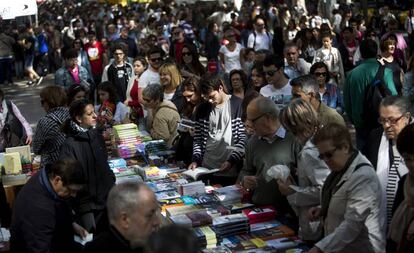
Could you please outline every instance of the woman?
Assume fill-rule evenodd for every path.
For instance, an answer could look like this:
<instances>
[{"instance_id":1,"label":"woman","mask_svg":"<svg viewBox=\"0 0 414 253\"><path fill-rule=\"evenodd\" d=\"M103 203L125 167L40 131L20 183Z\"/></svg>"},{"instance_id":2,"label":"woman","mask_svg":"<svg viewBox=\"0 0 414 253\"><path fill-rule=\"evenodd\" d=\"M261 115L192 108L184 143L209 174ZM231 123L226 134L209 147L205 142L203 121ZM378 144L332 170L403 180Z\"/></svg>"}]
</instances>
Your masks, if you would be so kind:
<instances>
[{"instance_id":1,"label":"woman","mask_svg":"<svg viewBox=\"0 0 414 253\"><path fill-rule=\"evenodd\" d=\"M316 28L311 29L307 28L304 30L299 31L296 39L296 43L301 50L302 54L301 55L302 58L311 63L312 62L315 55L317 49L321 48L321 44L319 40L319 30L320 29Z\"/></svg>"},{"instance_id":2,"label":"woman","mask_svg":"<svg viewBox=\"0 0 414 253\"><path fill-rule=\"evenodd\" d=\"M109 191L114 184L115 180L114 174L110 169L107 160L108 158L103 137L96 127L97 121L97 117L94 110L94 106L87 100L79 100L72 103L69 110L70 119L66 120L63 126L63 132L68 136L61 148L59 159L71 158L76 160L81 163L82 172L85 178L86 186L76 195L73 206L75 212L77 216L81 221L81 225L89 232L98 233L108 228L106 213L106 201Z\"/></svg>"},{"instance_id":3,"label":"woman","mask_svg":"<svg viewBox=\"0 0 414 253\"><path fill-rule=\"evenodd\" d=\"M210 21L208 25L207 30L204 46L208 61L213 60L217 61L220 47L220 43L218 35L219 29L219 27L216 22L212 21Z\"/></svg>"},{"instance_id":4,"label":"woman","mask_svg":"<svg viewBox=\"0 0 414 253\"><path fill-rule=\"evenodd\" d=\"M32 138L33 134L32 129L26 119L22 115L20 111L15 104L11 101L5 99L3 90L0 89L0 103L1 107L0 114L0 152L4 152L6 148L10 147L14 147L22 145L30 145L32 142Z\"/></svg>"},{"instance_id":5,"label":"woman","mask_svg":"<svg viewBox=\"0 0 414 253\"><path fill-rule=\"evenodd\" d=\"M142 94L143 100L143 104L146 109L150 111L150 115L147 121L147 129L150 129L150 133L152 138L156 140L161 139L165 141L170 148L174 140L177 136L177 124L180 120L180 116L176 107L172 102L164 99L164 90L162 86L158 84L154 84L148 86L144 89Z\"/></svg>"},{"instance_id":6,"label":"woman","mask_svg":"<svg viewBox=\"0 0 414 253\"><path fill-rule=\"evenodd\" d=\"M381 188L376 174L368 160L358 151L353 146L350 133L346 127L338 124L328 124L319 130L315 135L313 141L319 152L319 158L325 161L331 171L330 175L326 179L322 188L321 201L321 207L314 207L309 210L309 217L311 220L322 219L324 224L324 238L317 242L313 248L309 251L310 253L321 252L361 252L362 248L365 252L373 252L377 253L385 251L385 239L383 234L385 228L382 227L380 214L381 192Z\"/></svg>"},{"instance_id":7,"label":"woman","mask_svg":"<svg viewBox=\"0 0 414 253\"><path fill-rule=\"evenodd\" d=\"M243 46L236 41L236 34L231 28L224 32L224 37L227 41L228 39L228 44L222 46L219 51L220 62L221 64L221 68L224 72L228 74L229 73L234 69L242 69L241 62L240 60L242 56L242 52Z\"/></svg>"},{"instance_id":8,"label":"woman","mask_svg":"<svg viewBox=\"0 0 414 253\"><path fill-rule=\"evenodd\" d=\"M77 51L78 55L78 61L77 61L79 66L83 66L88 72L90 77L93 77L92 72L88 56L86 51L83 50L84 46L82 40L78 38L79 39L75 39L73 43L73 48Z\"/></svg>"},{"instance_id":9,"label":"woman","mask_svg":"<svg viewBox=\"0 0 414 253\"><path fill-rule=\"evenodd\" d=\"M164 98L165 100L173 102L180 113L183 108L184 100L182 94L182 88L181 84L183 79L175 63L167 62L162 65L159 69L160 78L160 82L164 90Z\"/></svg>"},{"instance_id":10,"label":"woman","mask_svg":"<svg viewBox=\"0 0 414 253\"><path fill-rule=\"evenodd\" d=\"M49 86L42 89L40 93L41 105L47 114L40 119L37 125L35 134L33 140L33 152L37 155L41 155L41 165L52 164L58 159L60 152L60 148L65 140L65 136L61 129L62 125L69 117L69 111L67 107L67 96L63 87L57 86ZM76 85L77 88L82 86Z\"/></svg>"},{"instance_id":11,"label":"woman","mask_svg":"<svg viewBox=\"0 0 414 253\"><path fill-rule=\"evenodd\" d=\"M343 64L341 54L337 48L333 47L332 42L332 37L331 33L323 33L321 37L323 45L321 48L316 51L315 56L313 60L313 64L317 62L324 62L328 67L329 72L329 76L338 86L342 86L345 79Z\"/></svg>"},{"instance_id":12,"label":"woman","mask_svg":"<svg viewBox=\"0 0 414 253\"><path fill-rule=\"evenodd\" d=\"M402 91L402 87L403 69L401 68L402 64L402 62L400 63L398 58L395 58L394 56L396 49L397 37L393 34L389 34L385 39L381 40L380 44L381 56L379 60L381 64L385 66L386 67L391 69L393 73L393 80L398 93L401 95Z\"/></svg>"},{"instance_id":13,"label":"woman","mask_svg":"<svg viewBox=\"0 0 414 253\"><path fill-rule=\"evenodd\" d=\"M324 182L330 171L325 162L318 157L319 153L316 147L312 142L312 138L320 126L317 113L310 104L301 99L295 99L282 111L281 118L281 123L285 129L293 133L298 140L305 145L298 155L297 168L298 185L295 185L291 180L285 181L277 180L280 192L287 197L289 204L293 207L299 218L299 235L302 240L315 243L322 235L322 228L321 223L317 222L315 227L312 226L307 214L310 208L320 204L320 193Z\"/></svg>"},{"instance_id":14,"label":"woman","mask_svg":"<svg viewBox=\"0 0 414 253\"><path fill-rule=\"evenodd\" d=\"M403 184L400 184L401 188L401 191L404 195L404 199L398 207L392 219L389 232L389 236L397 245L396 252L406 253L411 252L414 247L414 147L411 142L414 138L414 125L410 124L403 129L399 135L397 141L397 147L398 151L402 156L409 172L408 173Z\"/></svg>"},{"instance_id":15,"label":"woman","mask_svg":"<svg viewBox=\"0 0 414 253\"><path fill-rule=\"evenodd\" d=\"M85 88L85 87L75 84L71 86L66 90L68 102L68 105L70 105L73 101L78 100L84 99L88 97L88 92Z\"/></svg>"},{"instance_id":16,"label":"woman","mask_svg":"<svg viewBox=\"0 0 414 253\"><path fill-rule=\"evenodd\" d=\"M189 43L185 43L182 50L182 63L181 70L183 74L184 77L188 77L194 75L200 77L205 73L205 69L203 65L201 63L199 59L199 55L197 49L194 45Z\"/></svg>"},{"instance_id":17,"label":"woman","mask_svg":"<svg viewBox=\"0 0 414 253\"><path fill-rule=\"evenodd\" d=\"M397 186L402 177L408 172L406 165L404 164L401 156L396 147L396 141L401 130L411 122L411 117L409 110L410 105L408 100L402 97L394 96L389 96L382 99L379 109L379 122L382 126L372 131L369 136L367 144L365 147L364 153L370 161L376 170L381 185L383 198L381 207L381 211L385 219L383 224L387 226L390 222L393 214L392 209L394 204L397 200L396 196Z\"/></svg>"},{"instance_id":18,"label":"woman","mask_svg":"<svg viewBox=\"0 0 414 253\"><path fill-rule=\"evenodd\" d=\"M184 108L182 114L182 118L187 120L194 121L195 119L195 112L198 105L202 102L201 89L199 79L195 77L188 77L183 83L183 95L185 99ZM193 140L195 132L194 126L186 127L182 129L183 130L178 129L179 138L177 144L175 145L176 155L178 161L183 161L187 167L191 162L193 145Z\"/></svg>"},{"instance_id":19,"label":"woman","mask_svg":"<svg viewBox=\"0 0 414 253\"><path fill-rule=\"evenodd\" d=\"M128 121L128 108L119 100L117 91L115 87L111 83L107 81L108 82L102 82L98 87L98 96L101 103L95 106L95 110L97 113L97 118L98 124L103 126L116 124L120 124L124 122Z\"/></svg>"},{"instance_id":20,"label":"woman","mask_svg":"<svg viewBox=\"0 0 414 253\"><path fill-rule=\"evenodd\" d=\"M236 96L242 99L244 98L247 87L247 78L244 72L245 71L238 69L240 70L232 70L229 75L231 85L232 89L232 95Z\"/></svg>"},{"instance_id":21,"label":"woman","mask_svg":"<svg viewBox=\"0 0 414 253\"><path fill-rule=\"evenodd\" d=\"M295 19L291 18L293 19L290 19L288 24L286 28L283 36L285 41L289 42L294 40L298 32L299 31L295 21Z\"/></svg>"},{"instance_id":22,"label":"woman","mask_svg":"<svg viewBox=\"0 0 414 253\"><path fill-rule=\"evenodd\" d=\"M263 69L263 64L259 62L255 62L253 66L251 72L251 81L249 87L249 89L256 90L254 91L260 92L260 89L266 85L267 85L266 77L265 73Z\"/></svg>"},{"instance_id":23,"label":"woman","mask_svg":"<svg viewBox=\"0 0 414 253\"><path fill-rule=\"evenodd\" d=\"M331 108L335 109L338 113L342 114L344 112L344 108L342 96L342 92L338 86L329 82L330 78L328 68L326 64L322 62L316 62L311 66L310 70L310 74L314 75L318 83L319 89L319 93L321 97L321 102Z\"/></svg>"},{"instance_id":24,"label":"woman","mask_svg":"<svg viewBox=\"0 0 414 253\"><path fill-rule=\"evenodd\" d=\"M148 64L144 57L138 57L134 59L133 65L135 76L129 80L127 89L126 98L124 104L130 108L130 117L133 122L138 123L138 120L143 118L144 114L143 109L141 104L142 98L142 88L139 87L139 79L141 75L147 68Z\"/></svg>"}]
</instances>

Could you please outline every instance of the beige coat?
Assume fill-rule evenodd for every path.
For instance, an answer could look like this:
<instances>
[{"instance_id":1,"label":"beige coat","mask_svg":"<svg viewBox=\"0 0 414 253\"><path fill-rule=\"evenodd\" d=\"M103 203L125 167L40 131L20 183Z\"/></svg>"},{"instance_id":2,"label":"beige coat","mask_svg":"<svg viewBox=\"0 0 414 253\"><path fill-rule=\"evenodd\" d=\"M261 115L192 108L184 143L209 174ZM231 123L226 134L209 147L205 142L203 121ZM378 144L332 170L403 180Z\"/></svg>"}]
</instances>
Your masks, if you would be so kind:
<instances>
[{"instance_id":1,"label":"beige coat","mask_svg":"<svg viewBox=\"0 0 414 253\"><path fill-rule=\"evenodd\" d=\"M177 128L180 117L177 109L175 105L169 101L165 100L153 111L153 117L151 127L151 137L154 139L161 139L165 141L170 148L173 142L177 135Z\"/></svg>"}]
</instances>

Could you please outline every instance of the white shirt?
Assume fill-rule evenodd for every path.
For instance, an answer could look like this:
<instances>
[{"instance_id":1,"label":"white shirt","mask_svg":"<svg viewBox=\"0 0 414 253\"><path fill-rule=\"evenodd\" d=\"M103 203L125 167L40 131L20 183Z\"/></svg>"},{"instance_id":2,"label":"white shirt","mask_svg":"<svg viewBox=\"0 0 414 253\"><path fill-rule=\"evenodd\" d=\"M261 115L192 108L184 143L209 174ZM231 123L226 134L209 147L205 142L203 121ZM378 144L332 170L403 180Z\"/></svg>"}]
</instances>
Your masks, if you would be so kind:
<instances>
[{"instance_id":1,"label":"white shirt","mask_svg":"<svg viewBox=\"0 0 414 253\"><path fill-rule=\"evenodd\" d=\"M259 33L256 31L249 35L247 45L248 48L253 48L254 46L255 51L262 49L269 50L271 50L271 46L273 35L267 32ZM253 35L256 34L256 36Z\"/></svg>"},{"instance_id":2,"label":"white shirt","mask_svg":"<svg viewBox=\"0 0 414 253\"><path fill-rule=\"evenodd\" d=\"M222 46L219 51L221 53L224 55L224 60L225 72L228 73L233 70L236 69L242 69L240 61L240 51L241 51L243 47L241 44L237 43L236 42L236 47L233 51L229 51L227 47L226 46Z\"/></svg>"},{"instance_id":3,"label":"white shirt","mask_svg":"<svg viewBox=\"0 0 414 253\"><path fill-rule=\"evenodd\" d=\"M261 88L260 93L262 95L265 97L268 97L273 100L278 107L280 109L284 108L290 101L292 97L292 88L290 84L290 79L289 81L286 85L279 89L277 89L271 84L269 84Z\"/></svg>"},{"instance_id":4,"label":"white shirt","mask_svg":"<svg viewBox=\"0 0 414 253\"><path fill-rule=\"evenodd\" d=\"M150 84L159 84L160 82L160 77L158 72L153 70L150 66L146 71L144 71L139 79L139 87L143 89L149 85Z\"/></svg>"}]
</instances>

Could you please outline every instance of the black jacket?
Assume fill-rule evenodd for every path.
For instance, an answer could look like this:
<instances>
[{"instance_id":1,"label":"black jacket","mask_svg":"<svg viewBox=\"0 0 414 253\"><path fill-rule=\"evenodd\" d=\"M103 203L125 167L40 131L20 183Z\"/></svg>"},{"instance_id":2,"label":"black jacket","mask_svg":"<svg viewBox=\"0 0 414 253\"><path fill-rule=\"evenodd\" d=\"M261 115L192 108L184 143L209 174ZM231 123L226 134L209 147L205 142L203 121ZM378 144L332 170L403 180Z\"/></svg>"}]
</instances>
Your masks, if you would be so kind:
<instances>
[{"instance_id":1,"label":"black jacket","mask_svg":"<svg viewBox=\"0 0 414 253\"><path fill-rule=\"evenodd\" d=\"M71 209L66 201L58 197L52 188L43 168L29 180L19 193L14 204L13 216L11 228L11 237L10 241L11 245L11 252L19 253L28 252L34 253L41 252L58 252L63 253L75 252L73 240L72 217Z\"/></svg>"},{"instance_id":2,"label":"black jacket","mask_svg":"<svg viewBox=\"0 0 414 253\"><path fill-rule=\"evenodd\" d=\"M117 231L115 227L111 226L108 230L101 234L97 237L91 242L86 245L84 253L100 253L107 252L128 253L140 253L144 251L140 248L132 250L128 241Z\"/></svg>"},{"instance_id":3,"label":"black jacket","mask_svg":"<svg viewBox=\"0 0 414 253\"><path fill-rule=\"evenodd\" d=\"M87 184L85 188L77 194L74 204L74 210L80 215L94 211L105 210L107 196L115 181L114 173L110 169L107 160L107 154L103 138L100 132L96 129L92 129L85 132L80 132L71 127L66 127L64 130L67 135L67 139L61 148L60 159L68 158L72 158L79 161L82 166L83 174L86 179Z\"/></svg>"}]
</instances>

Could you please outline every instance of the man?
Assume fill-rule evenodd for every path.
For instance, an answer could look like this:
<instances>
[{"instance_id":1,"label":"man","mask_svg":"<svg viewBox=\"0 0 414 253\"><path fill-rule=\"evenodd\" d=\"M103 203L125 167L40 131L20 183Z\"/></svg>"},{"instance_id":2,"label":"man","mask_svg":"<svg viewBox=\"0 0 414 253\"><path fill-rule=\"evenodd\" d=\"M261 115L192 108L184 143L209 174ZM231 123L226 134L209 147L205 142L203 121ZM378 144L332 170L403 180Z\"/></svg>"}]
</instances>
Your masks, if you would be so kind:
<instances>
[{"instance_id":1,"label":"man","mask_svg":"<svg viewBox=\"0 0 414 253\"><path fill-rule=\"evenodd\" d=\"M87 244L85 251L86 253L117 252L122 253L143 252L143 247L151 233L155 231L160 225L160 220L159 205L155 195L149 187L145 183L130 182L126 182L114 186L110 191L107 202L109 223L111 225L109 230L101 234L92 242Z\"/></svg>"},{"instance_id":2,"label":"man","mask_svg":"<svg viewBox=\"0 0 414 253\"><path fill-rule=\"evenodd\" d=\"M231 185L235 183L238 175L238 169L242 164L246 138L244 125L241 119L242 109L242 99L236 96L227 94L223 80L216 75L211 74L203 77L200 83L201 87L201 91L206 101L199 105L196 112L195 119L197 123L195 127L195 133L193 145L193 153L192 162L189 166L189 169L194 169L199 166L211 169L220 169L221 171L216 173L211 180L213 184Z\"/></svg>"},{"instance_id":3,"label":"man","mask_svg":"<svg viewBox=\"0 0 414 253\"><path fill-rule=\"evenodd\" d=\"M87 235L87 231L73 222L72 211L67 201L68 198L74 197L84 184L84 181L79 162L75 160L66 159L58 161L52 165L50 164L43 168L30 179L23 188L18 195L14 205L10 244L11 252L61 252L63 253L76 252L73 244L74 232L83 237Z\"/></svg>"},{"instance_id":4,"label":"man","mask_svg":"<svg viewBox=\"0 0 414 253\"><path fill-rule=\"evenodd\" d=\"M164 54L163 50L158 47L153 47L148 51L147 56L149 65L147 70L143 72L139 79L139 86L142 90L150 84L159 84L160 82L160 76L158 72L159 67L161 66L163 62L163 58Z\"/></svg>"},{"instance_id":5,"label":"man","mask_svg":"<svg viewBox=\"0 0 414 253\"><path fill-rule=\"evenodd\" d=\"M345 110L352 123L353 123L356 129L357 148L361 150L364 148L366 140L370 131L374 130L368 126L374 122L368 122L363 118L365 93L366 89L373 81L381 64L376 60L378 47L376 42L370 39L367 39L362 41L360 47L361 56L364 60L360 64L349 73L346 79L346 83L344 89L344 102ZM385 68L384 72L383 81L384 85L388 88L392 95L398 95L393 80L393 75L390 69Z\"/></svg>"},{"instance_id":6,"label":"man","mask_svg":"<svg viewBox=\"0 0 414 253\"><path fill-rule=\"evenodd\" d=\"M284 73L289 77L287 78L291 79L304 75L308 74L310 70L311 64L307 62L302 58L299 58L299 49L297 45L293 43L289 43L285 46L284 50L285 62Z\"/></svg>"},{"instance_id":7,"label":"man","mask_svg":"<svg viewBox=\"0 0 414 253\"><path fill-rule=\"evenodd\" d=\"M327 125L331 123L336 123L345 126L345 122L342 116L334 109L329 107L321 102L319 91L319 86L315 78L311 75L306 75L294 79L289 83L292 87L292 96L296 98L300 98L307 102L309 102L316 111L317 111L320 124L323 126Z\"/></svg>"},{"instance_id":8,"label":"man","mask_svg":"<svg viewBox=\"0 0 414 253\"><path fill-rule=\"evenodd\" d=\"M42 82L43 78L39 76L37 72L34 69L34 65L33 67L34 61L35 49L36 39L33 34L33 32L31 32L31 33L19 35L17 42L24 50L24 68L29 77L29 80L27 84L29 86L34 84L38 85ZM30 27L29 31L33 31Z\"/></svg>"},{"instance_id":9,"label":"man","mask_svg":"<svg viewBox=\"0 0 414 253\"><path fill-rule=\"evenodd\" d=\"M102 76L102 82L109 81L113 84L117 91L120 101L126 101L126 93L129 80L134 77L133 66L127 62L126 50L126 45L122 43L118 43L113 46L112 52L114 59L114 61L105 67Z\"/></svg>"},{"instance_id":10,"label":"man","mask_svg":"<svg viewBox=\"0 0 414 253\"><path fill-rule=\"evenodd\" d=\"M277 104L279 109L282 109L290 101L292 96L291 91L290 81L284 73L284 62L283 58L277 57L272 54L267 55L263 63L263 70L266 75L267 85L261 88L260 94L273 100L275 104Z\"/></svg>"},{"instance_id":11,"label":"man","mask_svg":"<svg viewBox=\"0 0 414 253\"><path fill-rule=\"evenodd\" d=\"M252 48L256 51L262 49L268 50L271 51L272 49L272 41L273 37L266 29L265 19L264 18L260 16L256 16L254 20L254 25L255 31L249 35L247 45L248 48Z\"/></svg>"},{"instance_id":12,"label":"man","mask_svg":"<svg viewBox=\"0 0 414 253\"><path fill-rule=\"evenodd\" d=\"M120 37L114 41L116 42L114 43L123 43L127 45L128 47L128 51L127 49L128 55L128 57L134 59L138 54L138 49L134 39L130 38L129 35L129 28L124 26L123 28L122 26L120 33Z\"/></svg>"},{"instance_id":13,"label":"man","mask_svg":"<svg viewBox=\"0 0 414 253\"><path fill-rule=\"evenodd\" d=\"M276 181L272 180L268 182L265 179L268 169L274 165L285 165L291 167L296 164L297 156L301 149L301 145L297 142L292 134L286 131L281 125L279 118L280 111L271 99L262 97L258 97L249 103L247 110L247 120L250 121L255 133L250 139L246 147L244 166L239 174L238 181L247 189L253 192L252 200L254 204L261 205L276 205L280 213L293 213L285 197L279 192Z\"/></svg>"},{"instance_id":14,"label":"man","mask_svg":"<svg viewBox=\"0 0 414 253\"><path fill-rule=\"evenodd\" d=\"M72 48L67 50L65 54L65 65L56 71L55 76L55 84L61 86L62 86L66 89L70 87L71 85L76 84L84 86L88 90L90 89L92 81L92 77L89 76L87 69L82 66L78 65L78 54L77 50Z\"/></svg>"},{"instance_id":15,"label":"man","mask_svg":"<svg viewBox=\"0 0 414 253\"><path fill-rule=\"evenodd\" d=\"M174 59L177 64L181 64L182 62L182 50L184 46L186 43L193 44L192 40L188 38L185 37L185 33L183 29L179 26L172 29L172 42L169 51L169 55Z\"/></svg>"}]
</instances>

